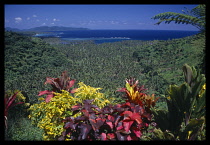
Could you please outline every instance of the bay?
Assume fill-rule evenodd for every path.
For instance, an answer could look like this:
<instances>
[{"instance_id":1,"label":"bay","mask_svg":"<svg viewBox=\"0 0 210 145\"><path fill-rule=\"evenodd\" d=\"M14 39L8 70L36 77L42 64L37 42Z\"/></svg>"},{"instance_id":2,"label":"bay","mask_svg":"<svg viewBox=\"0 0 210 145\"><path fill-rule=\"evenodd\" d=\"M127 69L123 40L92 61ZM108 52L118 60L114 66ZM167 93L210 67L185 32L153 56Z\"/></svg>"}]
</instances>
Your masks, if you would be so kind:
<instances>
[{"instance_id":1,"label":"bay","mask_svg":"<svg viewBox=\"0 0 210 145\"><path fill-rule=\"evenodd\" d=\"M174 30L75 30L71 31L49 31L52 33L47 32L46 34L44 33L40 34L36 34L35 37L57 37L61 39L62 40L74 41L85 40L93 40L96 44L109 42L113 42L125 40L169 40L174 39L181 38L197 34L200 31L192 31Z\"/></svg>"}]
</instances>

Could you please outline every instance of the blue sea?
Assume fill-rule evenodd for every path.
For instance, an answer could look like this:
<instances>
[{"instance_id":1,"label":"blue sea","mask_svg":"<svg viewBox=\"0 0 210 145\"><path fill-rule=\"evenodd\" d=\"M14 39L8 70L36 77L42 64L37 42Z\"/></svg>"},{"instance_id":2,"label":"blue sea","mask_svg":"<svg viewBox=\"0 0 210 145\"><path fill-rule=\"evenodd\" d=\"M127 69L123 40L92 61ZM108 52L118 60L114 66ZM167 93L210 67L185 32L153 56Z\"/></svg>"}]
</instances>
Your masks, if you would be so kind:
<instances>
[{"instance_id":1,"label":"blue sea","mask_svg":"<svg viewBox=\"0 0 210 145\"><path fill-rule=\"evenodd\" d=\"M170 30L74 30L72 31L51 31L51 33L48 33L36 34L35 37L57 37L61 39L62 40L74 41L83 40L93 40L96 44L110 42L115 42L125 40L169 40L173 39L180 38L197 34L200 31L190 31Z\"/></svg>"}]
</instances>

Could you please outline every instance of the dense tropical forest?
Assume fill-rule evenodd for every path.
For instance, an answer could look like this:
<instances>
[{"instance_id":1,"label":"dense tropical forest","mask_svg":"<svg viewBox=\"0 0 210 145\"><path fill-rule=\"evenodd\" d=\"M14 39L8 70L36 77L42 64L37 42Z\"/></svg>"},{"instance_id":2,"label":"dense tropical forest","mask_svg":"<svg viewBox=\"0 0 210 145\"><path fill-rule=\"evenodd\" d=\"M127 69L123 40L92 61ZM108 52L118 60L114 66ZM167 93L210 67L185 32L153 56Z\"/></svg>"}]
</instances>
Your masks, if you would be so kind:
<instances>
[{"instance_id":1,"label":"dense tropical forest","mask_svg":"<svg viewBox=\"0 0 210 145\"><path fill-rule=\"evenodd\" d=\"M80 90L84 87L91 89L100 95L94 88L102 88L99 92L105 95L100 99L107 99L112 104L122 104L127 102L122 96L122 91L116 91L125 86L125 79L128 78L126 85L126 89L131 92L132 88L139 84L147 88L144 93L148 95L158 98L156 101L152 100L155 107L156 111L146 105L145 110L154 116L152 121L158 124L160 120L157 110L170 110L170 106L167 100L168 95L166 90L172 85L182 86L183 82L190 79L188 76L193 77L194 84L198 83L200 78L199 74L205 74L205 31L196 35L178 39L166 40L143 41L139 40L128 40L110 43L95 44L94 41L65 41L58 38L40 38L22 35L18 33L10 31L5 31L5 46L4 50L5 60L5 83L4 88L6 97L16 94L19 101L24 100L24 105L20 103L7 111L8 115L6 118L7 127L5 137L6 140L42 140L46 140L61 139L56 131L56 135L52 137L47 129L34 124L45 115L43 111L40 119L31 117L31 121L28 116L36 116L38 112L33 115L33 108L37 111L36 104L40 103L42 94L40 91L55 89L55 84L51 83L47 85L46 77L59 78L62 72L67 71L69 79L71 83L70 88L74 83L74 88L79 88L80 92L75 92L75 104L83 101L86 108L91 102L78 99L77 96L81 96L87 99L94 99L94 97L87 98L86 94ZM174 140L183 139L205 140L205 130L203 126L199 128L189 130L186 122L187 129L180 134L173 128L164 127L160 125L154 129L155 125L149 126L152 131L140 134L140 130L136 130L130 134L134 134L142 140L152 140L166 139ZM91 140L92 136L89 136L82 131L70 135L75 139L82 139L76 135L83 133L83 139L88 136L87 140ZM100 133L102 139L114 139L113 132L106 134ZM125 139L136 140L134 138L130 138L122 133L116 132L118 140L122 135ZM192 119L196 125L204 124L202 119L196 122ZM174 95L173 88L171 88L170 99ZM58 94L52 98L52 102L56 102L56 97L60 95ZM191 75L189 71L185 73L184 68L192 70ZM203 81L198 88L204 87ZM62 96L66 92L58 91ZM170 134L164 131L170 128ZM132 106L126 105L132 111ZM128 126L124 125L126 132ZM97 106L103 107L98 102ZM83 119L83 124L88 121ZM22 91L18 95L16 91ZM121 115L129 112L124 111ZM146 119L151 121L147 115ZM58 97L57 101L62 102ZM142 89L137 89L140 93ZM203 95L200 91L198 95ZM194 86L189 84L190 88ZM57 126L62 128L64 127L59 125ZM199 129L203 131L198 133ZM65 128L71 127L66 125ZM200 102L198 100L197 107ZM203 112L203 108L199 109ZM76 121L72 122L72 126ZM149 127L145 124L145 128ZM138 82L133 81L138 79ZM139 120L136 120L138 125ZM95 125L96 129L99 126ZM92 129L97 132L95 128ZM127 95L129 99L129 93ZM135 104L135 101L131 102Z\"/></svg>"}]
</instances>

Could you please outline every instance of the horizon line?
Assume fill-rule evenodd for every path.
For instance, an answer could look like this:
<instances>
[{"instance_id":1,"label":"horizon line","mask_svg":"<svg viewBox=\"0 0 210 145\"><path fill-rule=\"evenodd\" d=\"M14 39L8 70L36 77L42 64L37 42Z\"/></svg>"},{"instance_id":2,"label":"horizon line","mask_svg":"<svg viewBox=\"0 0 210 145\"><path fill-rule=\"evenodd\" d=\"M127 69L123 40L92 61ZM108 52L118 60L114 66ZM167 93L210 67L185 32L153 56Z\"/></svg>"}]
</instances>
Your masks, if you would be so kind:
<instances>
[{"instance_id":1,"label":"horizon line","mask_svg":"<svg viewBox=\"0 0 210 145\"><path fill-rule=\"evenodd\" d=\"M176 29L178 30L164 29L131 29L133 28L129 29L129 28L124 29L120 29L110 28L112 29L103 28L97 29L99 28L94 29L92 28L78 27L63 26L55 26L58 27L62 27L77 28L83 28L89 30L153 30L154 31L158 30L165 31L163 30L168 31L200 31L198 30L186 30L178 29L180 30ZM28 28L22 29L11 27L4 27L4 29L9 28L23 30L31 29L33 28ZM56 27L54 26L36 26L39 27ZM37 27L32 27L35 28Z\"/></svg>"}]
</instances>

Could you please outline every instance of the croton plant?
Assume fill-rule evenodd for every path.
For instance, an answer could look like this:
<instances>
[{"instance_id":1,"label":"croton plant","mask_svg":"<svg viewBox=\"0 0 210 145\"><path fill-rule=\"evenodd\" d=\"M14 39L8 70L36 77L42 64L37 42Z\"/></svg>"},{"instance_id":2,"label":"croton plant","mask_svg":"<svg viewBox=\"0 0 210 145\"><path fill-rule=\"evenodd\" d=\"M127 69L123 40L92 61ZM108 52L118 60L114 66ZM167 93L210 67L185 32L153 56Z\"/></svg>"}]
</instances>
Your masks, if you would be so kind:
<instances>
[{"instance_id":1,"label":"croton plant","mask_svg":"<svg viewBox=\"0 0 210 145\"><path fill-rule=\"evenodd\" d=\"M60 90L65 90L71 93L74 93L76 89L77 88L75 88L71 90L71 87L74 85L75 81L76 80L70 80L70 76L69 78L68 75L67 71L63 71L60 78L54 78L48 77L46 78L46 82L43 84L47 85L45 84L51 84L52 88L52 90L51 91L47 90L43 91L40 91L38 96L45 95L45 94L47 95L45 100L47 104L49 102L54 95L53 91L54 92L61 93L62 91Z\"/></svg>"},{"instance_id":2,"label":"croton plant","mask_svg":"<svg viewBox=\"0 0 210 145\"><path fill-rule=\"evenodd\" d=\"M67 139L76 140L118 140L122 141L127 140L138 140L141 136L143 131L147 129L148 126L151 121L151 114L146 112L142 106L136 105L133 103L127 102L123 104L111 105L106 106L100 110L96 105L91 104L94 100L85 100L82 105L81 103L72 107L73 114L80 112L84 113L80 116L75 118L71 117L64 119L65 124L64 128L67 129L63 132L63 136L58 139L63 140Z\"/></svg>"},{"instance_id":3,"label":"croton plant","mask_svg":"<svg viewBox=\"0 0 210 145\"><path fill-rule=\"evenodd\" d=\"M9 97L7 93L6 96L4 98L4 106L5 104L4 113L4 119L6 130L8 128L7 125L7 118L10 107L11 109L14 105L15 106L19 104L23 104L25 102L15 102L16 96L17 98L18 93L21 93L17 91L18 92L16 92L12 95Z\"/></svg>"},{"instance_id":4,"label":"croton plant","mask_svg":"<svg viewBox=\"0 0 210 145\"><path fill-rule=\"evenodd\" d=\"M125 92L128 99L126 103L114 105L110 104L101 109L95 105L91 103L95 100L84 100L83 102L76 105L71 108L73 110L73 114L80 112L82 112L82 115L76 118L72 117L67 117L63 120L66 124L64 126L65 130L60 137L59 140L117 140L121 141L132 140L140 140L142 135L144 131L146 131L150 123L152 123L152 116L149 107L154 106L157 99L154 98L154 94L152 97L148 96L144 93L141 92L145 90L143 86L139 87L138 85L138 81L135 81L135 79L126 79L126 87L117 91Z\"/></svg>"},{"instance_id":5,"label":"croton plant","mask_svg":"<svg viewBox=\"0 0 210 145\"><path fill-rule=\"evenodd\" d=\"M159 98L160 97L155 98L154 94L150 95L146 94L146 92L144 92L148 89L144 88L144 85L140 86L138 85L139 81L134 78L129 78L131 79L126 79L126 83L125 88L118 89L117 91L120 92L125 92L125 96L127 99L127 101L132 102L132 103L140 105L140 106L144 106L147 111L151 113L151 112L150 108L155 106L156 103Z\"/></svg>"}]
</instances>

